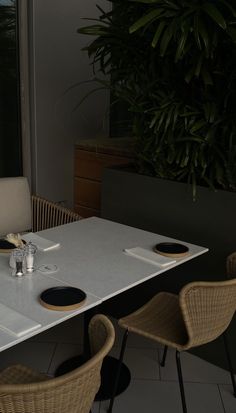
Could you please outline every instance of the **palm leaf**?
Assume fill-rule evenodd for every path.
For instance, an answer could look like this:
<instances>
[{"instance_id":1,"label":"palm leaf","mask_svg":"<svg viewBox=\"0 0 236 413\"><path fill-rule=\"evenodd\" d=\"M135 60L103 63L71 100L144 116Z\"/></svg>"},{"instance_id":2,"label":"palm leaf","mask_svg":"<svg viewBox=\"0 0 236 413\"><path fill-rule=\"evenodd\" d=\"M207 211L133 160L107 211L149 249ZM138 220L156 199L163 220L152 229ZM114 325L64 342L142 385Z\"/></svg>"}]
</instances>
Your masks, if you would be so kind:
<instances>
[{"instance_id":1,"label":"palm leaf","mask_svg":"<svg viewBox=\"0 0 236 413\"><path fill-rule=\"evenodd\" d=\"M163 34L162 33L162 37L160 45L160 56L162 56L162 58L165 54L169 44L171 40L174 35L173 29L172 25L169 25L165 30Z\"/></svg>"},{"instance_id":2,"label":"palm leaf","mask_svg":"<svg viewBox=\"0 0 236 413\"><path fill-rule=\"evenodd\" d=\"M161 1L159 0L127 0L130 2L140 3L149 4L158 3Z\"/></svg>"},{"instance_id":3,"label":"palm leaf","mask_svg":"<svg viewBox=\"0 0 236 413\"><path fill-rule=\"evenodd\" d=\"M199 32L199 15L197 12L194 17L194 25L193 29L194 29L193 31L196 42L199 49L201 50L202 47L201 44Z\"/></svg>"},{"instance_id":4,"label":"palm leaf","mask_svg":"<svg viewBox=\"0 0 236 413\"><path fill-rule=\"evenodd\" d=\"M139 19L129 28L129 32L130 34L135 32L141 28L141 27L145 26L150 23L162 14L163 10L164 9L156 9L158 10L153 10L143 16Z\"/></svg>"},{"instance_id":5,"label":"palm leaf","mask_svg":"<svg viewBox=\"0 0 236 413\"><path fill-rule=\"evenodd\" d=\"M158 42L165 27L166 27L166 24L163 20L159 25L156 31L152 41L152 47L155 48Z\"/></svg>"},{"instance_id":6,"label":"palm leaf","mask_svg":"<svg viewBox=\"0 0 236 413\"><path fill-rule=\"evenodd\" d=\"M226 21L225 20L223 16L215 6L211 3L207 3L203 5L202 8L211 18L213 20L223 29L225 30L227 27Z\"/></svg>"},{"instance_id":7,"label":"palm leaf","mask_svg":"<svg viewBox=\"0 0 236 413\"><path fill-rule=\"evenodd\" d=\"M184 53L185 44L186 44L188 36L188 32L187 30L183 30L182 35L178 44L178 47L176 52L175 59L176 62L181 59Z\"/></svg>"},{"instance_id":8,"label":"palm leaf","mask_svg":"<svg viewBox=\"0 0 236 413\"><path fill-rule=\"evenodd\" d=\"M199 19L198 29L199 31L199 35L201 38L205 47L206 52L208 57L210 53L209 46L209 36L203 20L204 19Z\"/></svg>"},{"instance_id":9,"label":"palm leaf","mask_svg":"<svg viewBox=\"0 0 236 413\"><path fill-rule=\"evenodd\" d=\"M227 28L227 32L233 41L236 42L236 28L231 26L230 26Z\"/></svg>"},{"instance_id":10,"label":"palm leaf","mask_svg":"<svg viewBox=\"0 0 236 413\"><path fill-rule=\"evenodd\" d=\"M234 18L235 17L236 19L236 11L231 5L230 3L225 0L220 0L222 4L224 4L231 12Z\"/></svg>"}]
</instances>

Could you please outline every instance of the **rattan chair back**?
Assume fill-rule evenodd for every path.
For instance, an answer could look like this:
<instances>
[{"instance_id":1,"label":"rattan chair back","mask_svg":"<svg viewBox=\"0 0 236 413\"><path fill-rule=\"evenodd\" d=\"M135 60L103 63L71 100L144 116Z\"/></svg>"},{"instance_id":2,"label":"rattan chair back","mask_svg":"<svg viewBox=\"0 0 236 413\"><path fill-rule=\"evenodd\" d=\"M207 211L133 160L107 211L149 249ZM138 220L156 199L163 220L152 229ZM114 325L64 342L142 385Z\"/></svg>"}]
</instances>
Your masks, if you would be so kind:
<instances>
[{"instance_id":1,"label":"rattan chair back","mask_svg":"<svg viewBox=\"0 0 236 413\"><path fill-rule=\"evenodd\" d=\"M186 327L189 339L186 348L195 347L214 340L226 330L231 321L236 309L236 279L216 282L193 282L186 285L181 291L179 297L179 301Z\"/></svg>"},{"instance_id":2,"label":"rattan chair back","mask_svg":"<svg viewBox=\"0 0 236 413\"><path fill-rule=\"evenodd\" d=\"M100 386L100 372L102 364L104 358L113 346L115 336L114 327L107 317L103 315L97 315L90 321L89 332L92 348L97 350L92 357L82 366L62 376L44 381L35 383L19 384L6 384L0 385L0 413L89 413L96 394Z\"/></svg>"},{"instance_id":3,"label":"rattan chair back","mask_svg":"<svg viewBox=\"0 0 236 413\"><path fill-rule=\"evenodd\" d=\"M62 206L49 201L36 195L32 195L31 199L32 203L32 231L35 232L43 230L65 224L73 222L83 218L78 214Z\"/></svg>"},{"instance_id":4,"label":"rattan chair back","mask_svg":"<svg viewBox=\"0 0 236 413\"><path fill-rule=\"evenodd\" d=\"M227 256L226 263L226 269L228 278L232 277L236 277L236 252L234 252Z\"/></svg>"}]
</instances>

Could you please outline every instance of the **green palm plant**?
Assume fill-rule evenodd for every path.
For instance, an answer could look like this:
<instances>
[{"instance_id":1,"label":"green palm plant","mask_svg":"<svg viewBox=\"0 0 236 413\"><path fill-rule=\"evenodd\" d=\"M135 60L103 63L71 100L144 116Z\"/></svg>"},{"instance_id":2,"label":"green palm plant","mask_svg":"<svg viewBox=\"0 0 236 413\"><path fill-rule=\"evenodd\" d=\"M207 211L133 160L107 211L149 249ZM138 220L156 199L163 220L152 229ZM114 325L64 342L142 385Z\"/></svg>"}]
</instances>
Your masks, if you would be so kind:
<instances>
[{"instance_id":1,"label":"green palm plant","mask_svg":"<svg viewBox=\"0 0 236 413\"><path fill-rule=\"evenodd\" d=\"M8 5L9 6L0 5L0 49L1 53L0 66L0 77L5 81L10 76L14 75L14 71L11 70L12 66L12 53L8 53L14 51L15 43L15 12L16 14L15 7L12 0Z\"/></svg>"},{"instance_id":2,"label":"green palm plant","mask_svg":"<svg viewBox=\"0 0 236 413\"><path fill-rule=\"evenodd\" d=\"M137 140L137 163L139 172L180 181L192 182L195 197L197 184L206 184L213 188L219 187L229 190L235 190L236 178L235 168L236 153L236 13L233 0L113 0L109 0L113 7L111 11L107 13L100 8L100 17L96 23L79 29L79 33L97 36L85 49L93 60L95 80L101 83L103 87L109 87L116 99L125 102L132 117L133 133ZM101 80L99 73L109 76L109 81Z\"/></svg>"}]
</instances>

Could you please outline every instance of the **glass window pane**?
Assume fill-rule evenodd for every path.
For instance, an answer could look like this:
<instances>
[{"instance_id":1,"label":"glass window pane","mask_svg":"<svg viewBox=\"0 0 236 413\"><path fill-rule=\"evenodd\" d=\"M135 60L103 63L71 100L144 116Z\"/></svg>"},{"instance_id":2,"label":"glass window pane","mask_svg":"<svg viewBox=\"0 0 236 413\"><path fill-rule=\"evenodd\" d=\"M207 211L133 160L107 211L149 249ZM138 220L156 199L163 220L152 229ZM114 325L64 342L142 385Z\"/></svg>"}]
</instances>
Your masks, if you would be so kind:
<instances>
[{"instance_id":1,"label":"glass window pane","mask_svg":"<svg viewBox=\"0 0 236 413\"><path fill-rule=\"evenodd\" d=\"M18 59L17 11L17 0L0 0L0 176L14 176L22 174L21 157L20 115L19 82Z\"/></svg>"}]
</instances>

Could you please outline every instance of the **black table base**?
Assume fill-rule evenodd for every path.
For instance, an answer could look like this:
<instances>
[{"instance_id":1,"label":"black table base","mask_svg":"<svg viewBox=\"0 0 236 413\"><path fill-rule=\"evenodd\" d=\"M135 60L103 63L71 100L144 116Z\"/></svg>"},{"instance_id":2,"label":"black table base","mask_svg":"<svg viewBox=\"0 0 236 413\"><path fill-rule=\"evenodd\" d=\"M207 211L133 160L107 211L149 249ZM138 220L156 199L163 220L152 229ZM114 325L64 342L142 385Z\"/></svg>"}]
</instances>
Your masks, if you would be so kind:
<instances>
[{"instance_id":1,"label":"black table base","mask_svg":"<svg viewBox=\"0 0 236 413\"><path fill-rule=\"evenodd\" d=\"M114 384L118 365L118 361L115 357L108 356L104 359L101 371L101 385L99 390L95 398L96 401L110 400ZM75 369L84 363L89 359L82 355L81 356L77 356L67 360L60 365L57 369L55 375L57 377ZM122 364L120 378L116 394L117 395L121 394L129 385L131 378L130 372L128 368L125 364Z\"/></svg>"}]
</instances>

